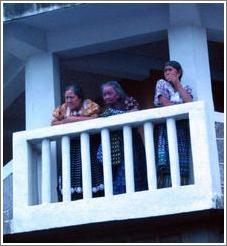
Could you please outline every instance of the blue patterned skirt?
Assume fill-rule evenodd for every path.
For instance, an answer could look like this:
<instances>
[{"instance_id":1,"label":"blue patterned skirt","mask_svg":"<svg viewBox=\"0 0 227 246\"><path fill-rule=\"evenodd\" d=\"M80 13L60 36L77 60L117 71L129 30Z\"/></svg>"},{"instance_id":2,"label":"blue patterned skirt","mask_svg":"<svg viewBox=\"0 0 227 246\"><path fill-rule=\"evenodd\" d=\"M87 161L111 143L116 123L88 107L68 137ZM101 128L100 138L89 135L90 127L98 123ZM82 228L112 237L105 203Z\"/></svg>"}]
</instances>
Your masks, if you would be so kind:
<instances>
[{"instance_id":1,"label":"blue patterned skirt","mask_svg":"<svg viewBox=\"0 0 227 246\"><path fill-rule=\"evenodd\" d=\"M166 124L162 123L155 126L155 148L157 172L157 176L158 188L171 187L171 182L170 165L169 156L168 141ZM176 121L177 133L178 149L179 159L180 171L181 181L181 185L185 185L189 184L189 174L190 152L190 139L189 124L188 120L180 120Z\"/></svg>"},{"instance_id":2,"label":"blue patterned skirt","mask_svg":"<svg viewBox=\"0 0 227 246\"><path fill-rule=\"evenodd\" d=\"M113 195L120 194L127 192L126 191L125 169L124 156L124 150L123 135L122 130L118 130L110 133L111 151L112 168L113 184ZM134 165L133 167L134 171L135 191L140 191L148 189L147 180L147 173L146 166L145 151L143 143L141 138L136 128L132 130L133 150L133 161ZM100 146L97 153L97 157L102 166L102 150Z\"/></svg>"},{"instance_id":3,"label":"blue patterned skirt","mask_svg":"<svg viewBox=\"0 0 227 246\"><path fill-rule=\"evenodd\" d=\"M116 130L110 132L111 154L112 167L113 185L113 194L121 194L126 192L125 168L124 157L124 149L123 134L122 130ZM135 191L140 191L148 189L147 178L147 174L145 152L144 145L141 137L138 132L136 128L132 128L133 152L133 164L135 187ZM99 116L104 117L126 113L128 111L125 109L118 109L109 107ZM100 145L97 152L97 159L101 165L103 165L102 158L102 146Z\"/></svg>"}]
</instances>

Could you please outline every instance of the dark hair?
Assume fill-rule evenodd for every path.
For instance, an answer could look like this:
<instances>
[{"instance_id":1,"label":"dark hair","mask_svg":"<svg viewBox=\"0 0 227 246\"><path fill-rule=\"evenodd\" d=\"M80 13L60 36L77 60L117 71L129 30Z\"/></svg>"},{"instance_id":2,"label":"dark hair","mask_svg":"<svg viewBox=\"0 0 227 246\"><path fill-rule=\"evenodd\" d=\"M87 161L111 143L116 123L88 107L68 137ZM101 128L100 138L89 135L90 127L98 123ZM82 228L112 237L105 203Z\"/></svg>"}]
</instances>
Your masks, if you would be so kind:
<instances>
[{"instance_id":1,"label":"dark hair","mask_svg":"<svg viewBox=\"0 0 227 246\"><path fill-rule=\"evenodd\" d=\"M179 62L173 60L171 61L166 62L164 67L169 66L173 67L174 68L179 72L180 72L179 80L181 80L183 73L182 67L181 66Z\"/></svg>"},{"instance_id":2,"label":"dark hair","mask_svg":"<svg viewBox=\"0 0 227 246\"><path fill-rule=\"evenodd\" d=\"M82 90L80 86L76 84L70 84L65 87L65 91L72 90L74 94L78 96L83 102L84 98L84 95Z\"/></svg>"},{"instance_id":3,"label":"dark hair","mask_svg":"<svg viewBox=\"0 0 227 246\"><path fill-rule=\"evenodd\" d=\"M119 96L120 99L122 100L126 98L126 94L120 84L116 81L109 81L105 82L105 83L101 85L101 89L103 93L103 88L106 86L110 86L116 91Z\"/></svg>"}]
</instances>

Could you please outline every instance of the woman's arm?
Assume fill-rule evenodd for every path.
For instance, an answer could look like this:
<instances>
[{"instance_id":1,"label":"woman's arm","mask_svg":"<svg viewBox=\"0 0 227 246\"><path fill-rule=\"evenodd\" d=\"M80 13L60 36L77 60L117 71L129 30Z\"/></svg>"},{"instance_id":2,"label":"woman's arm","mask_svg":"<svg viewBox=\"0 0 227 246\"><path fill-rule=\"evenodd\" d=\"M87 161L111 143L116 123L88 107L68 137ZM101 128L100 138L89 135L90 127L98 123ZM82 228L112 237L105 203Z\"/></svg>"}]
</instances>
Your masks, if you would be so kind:
<instances>
[{"instance_id":1,"label":"woman's arm","mask_svg":"<svg viewBox=\"0 0 227 246\"><path fill-rule=\"evenodd\" d=\"M178 83L174 83L176 84L174 85L176 89L179 93L181 97L182 98L184 103L191 102L192 102L192 98L190 94L187 94L189 93L185 90L180 82L176 82Z\"/></svg>"},{"instance_id":2,"label":"woman's arm","mask_svg":"<svg viewBox=\"0 0 227 246\"><path fill-rule=\"evenodd\" d=\"M159 102L160 102L162 106L167 106L174 105L174 103L173 103L168 99L165 97L161 95L159 97L158 95Z\"/></svg>"},{"instance_id":3,"label":"woman's arm","mask_svg":"<svg viewBox=\"0 0 227 246\"><path fill-rule=\"evenodd\" d=\"M95 114L91 116L68 116L68 117L61 120L55 120L57 119L52 120L51 126L52 125L56 125L70 123L81 121L86 120L97 118L97 116L99 115Z\"/></svg>"},{"instance_id":4,"label":"woman's arm","mask_svg":"<svg viewBox=\"0 0 227 246\"><path fill-rule=\"evenodd\" d=\"M95 114L91 116L70 116L64 119L64 123L68 123L81 121L86 120L97 118L97 116L99 115Z\"/></svg>"},{"instance_id":5,"label":"woman's arm","mask_svg":"<svg viewBox=\"0 0 227 246\"><path fill-rule=\"evenodd\" d=\"M51 126L62 124L63 124L62 120L53 119L51 122Z\"/></svg>"}]
</instances>

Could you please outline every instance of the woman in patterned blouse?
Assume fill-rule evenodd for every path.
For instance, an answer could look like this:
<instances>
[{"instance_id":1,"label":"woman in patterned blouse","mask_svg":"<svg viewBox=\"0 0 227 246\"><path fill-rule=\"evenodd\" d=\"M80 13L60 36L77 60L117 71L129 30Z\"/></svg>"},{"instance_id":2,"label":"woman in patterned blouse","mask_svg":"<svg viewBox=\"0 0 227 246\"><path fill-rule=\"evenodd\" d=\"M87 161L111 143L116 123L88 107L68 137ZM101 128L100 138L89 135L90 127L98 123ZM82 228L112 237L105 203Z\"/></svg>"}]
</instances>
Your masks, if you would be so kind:
<instances>
[{"instance_id":1,"label":"woman in patterned blouse","mask_svg":"<svg viewBox=\"0 0 227 246\"><path fill-rule=\"evenodd\" d=\"M124 113L137 110L140 108L136 100L132 97L128 97L125 93L120 85L117 81L109 81L101 86L103 99L105 106L104 112L99 116L106 117ZM120 194L126 192L125 174L124 157L124 152L123 137L122 130L115 130L110 132L111 150L112 169L113 175L113 194ZM139 191L147 189L147 180L146 167L145 152L142 140L136 128L132 130L133 148L134 171L135 185L135 191ZM97 159L102 163L102 150L101 145L98 149L97 155Z\"/></svg>"},{"instance_id":2,"label":"woman in patterned blouse","mask_svg":"<svg viewBox=\"0 0 227 246\"><path fill-rule=\"evenodd\" d=\"M54 110L53 115L52 125L55 125L69 123L96 118L100 111L99 105L89 99L84 99L83 93L80 87L76 85L68 85L65 90L65 102ZM79 137L73 137L70 141L71 168L71 186L72 200L78 199L82 198L83 194L82 187L82 177L81 156L81 152L80 141ZM104 190L102 169L97 163L96 154L99 141L95 135L90 136L91 144L90 148L91 154L92 187L93 196L98 196L103 195L103 190ZM58 191L59 199L61 199L62 183L62 179L61 170L59 170L58 181Z\"/></svg>"},{"instance_id":3,"label":"woman in patterned blouse","mask_svg":"<svg viewBox=\"0 0 227 246\"><path fill-rule=\"evenodd\" d=\"M189 86L185 86L181 83L181 79L183 72L181 66L178 62L174 61L170 61L165 64L164 69L164 79L157 80L155 95L154 100L154 104L158 107L174 105L175 104L191 102L193 98L191 89ZM168 142L166 125L167 124L163 123L156 126L155 130L156 154L156 160L158 175L158 188L170 187L171 185L170 165L169 160ZM178 146L179 160L181 180L181 185L187 185L189 182L189 173L190 151L190 140L189 127L188 120L179 120L176 122L177 130L177 136Z\"/></svg>"}]
</instances>

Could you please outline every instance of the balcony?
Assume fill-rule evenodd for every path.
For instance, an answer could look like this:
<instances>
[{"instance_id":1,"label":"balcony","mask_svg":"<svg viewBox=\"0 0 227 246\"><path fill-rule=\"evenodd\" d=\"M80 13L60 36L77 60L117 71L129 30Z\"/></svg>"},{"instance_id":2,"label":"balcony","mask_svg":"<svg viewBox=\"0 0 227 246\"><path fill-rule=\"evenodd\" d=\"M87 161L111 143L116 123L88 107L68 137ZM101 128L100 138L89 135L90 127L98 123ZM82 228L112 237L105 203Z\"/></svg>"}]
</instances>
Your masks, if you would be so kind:
<instances>
[{"instance_id":1,"label":"balcony","mask_svg":"<svg viewBox=\"0 0 227 246\"><path fill-rule=\"evenodd\" d=\"M209 115L203 102L193 102L168 107L143 110L105 118L98 118L92 120L25 131L15 133L13 137L13 229L13 233L30 231L108 221L151 217L191 212L220 207L221 191L219 168L212 143ZM154 125L161 122L166 122L168 136L172 187L157 189L157 182L153 133ZM124 138L126 193L118 195L113 195L109 132L114 129L122 129ZM132 140L131 127L142 127L143 131L147 165L148 190L138 192L134 192ZM192 177L189 185L181 186L180 181L178 154L177 148L176 121L182 119L189 119L192 161L190 162ZM90 134L100 134L103 148L103 166L105 193L104 197L92 198L90 155ZM81 141L83 192L83 199L72 201L70 187L70 138L72 137L79 136ZM56 193L56 168L59 155L61 155L63 194L63 199L59 203Z\"/></svg>"}]
</instances>

